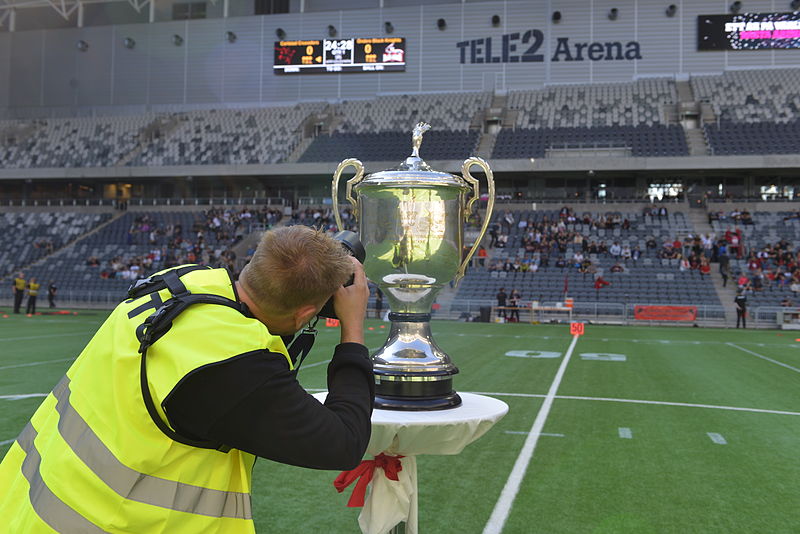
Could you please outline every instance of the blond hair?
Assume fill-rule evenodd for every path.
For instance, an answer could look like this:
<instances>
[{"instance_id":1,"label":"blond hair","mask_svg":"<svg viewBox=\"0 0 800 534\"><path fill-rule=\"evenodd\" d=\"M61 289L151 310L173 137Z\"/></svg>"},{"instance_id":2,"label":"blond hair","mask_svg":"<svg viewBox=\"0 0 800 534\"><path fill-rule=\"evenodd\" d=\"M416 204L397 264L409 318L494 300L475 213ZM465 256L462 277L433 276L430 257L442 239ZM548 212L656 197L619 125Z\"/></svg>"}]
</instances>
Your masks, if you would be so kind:
<instances>
[{"instance_id":1,"label":"blond hair","mask_svg":"<svg viewBox=\"0 0 800 534\"><path fill-rule=\"evenodd\" d=\"M242 271L240 277L248 291L249 295L261 310L280 313L291 312L304 305L321 305L353 275L353 266L348 253L342 245L322 232L305 226L281 227L265 233L250 261Z\"/></svg>"}]
</instances>

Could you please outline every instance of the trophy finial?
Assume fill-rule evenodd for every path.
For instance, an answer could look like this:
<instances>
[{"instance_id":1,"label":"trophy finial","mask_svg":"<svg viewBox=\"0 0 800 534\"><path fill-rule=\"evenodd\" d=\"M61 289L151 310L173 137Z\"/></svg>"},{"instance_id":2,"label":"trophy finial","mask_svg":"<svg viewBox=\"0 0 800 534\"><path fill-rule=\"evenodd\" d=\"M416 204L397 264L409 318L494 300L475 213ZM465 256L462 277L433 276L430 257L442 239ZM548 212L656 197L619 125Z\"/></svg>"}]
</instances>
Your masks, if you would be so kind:
<instances>
[{"instance_id":1,"label":"trophy finial","mask_svg":"<svg viewBox=\"0 0 800 534\"><path fill-rule=\"evenodd\" d=\"M424 122L420 122L413 128L412 141L412 157L419 158L419 150L422 140L422 135L432 127Z\"/></svg>"}]
</instances>

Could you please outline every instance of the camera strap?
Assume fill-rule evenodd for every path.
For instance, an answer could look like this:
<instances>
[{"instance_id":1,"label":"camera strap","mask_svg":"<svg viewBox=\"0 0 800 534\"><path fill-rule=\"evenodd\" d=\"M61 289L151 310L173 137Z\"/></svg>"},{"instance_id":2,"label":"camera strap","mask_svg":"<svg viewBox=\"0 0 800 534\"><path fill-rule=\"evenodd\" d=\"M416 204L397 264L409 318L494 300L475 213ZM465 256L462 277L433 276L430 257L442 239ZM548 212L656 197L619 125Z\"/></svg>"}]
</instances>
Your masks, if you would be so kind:
<instances>
[{"instance_id":1,"label":"camera strap","mask_svg":"<svg viewBox=\"0 0 800 534\"><path fill-rule=\"evenodd\" d=\"M318 333L315 327L319 319L318 315L311 324L310 322L293 341L287 349L287 351L293 363L293 369L292 374L296 376L300 367L312 348Z\"/></svg>"}]
</instances>

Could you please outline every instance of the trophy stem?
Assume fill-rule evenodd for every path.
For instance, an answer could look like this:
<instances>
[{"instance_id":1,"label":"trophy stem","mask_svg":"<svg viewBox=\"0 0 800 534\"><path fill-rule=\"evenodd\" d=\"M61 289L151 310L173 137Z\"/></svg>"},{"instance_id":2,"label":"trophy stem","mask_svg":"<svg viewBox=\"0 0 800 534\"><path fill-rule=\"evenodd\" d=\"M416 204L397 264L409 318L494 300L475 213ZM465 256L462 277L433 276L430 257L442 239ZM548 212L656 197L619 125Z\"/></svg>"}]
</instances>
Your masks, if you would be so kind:
<instances>
[{"instance_id":1,"label":"trophy stem","mask_svg":"<svg viewBox=\"0 0 800 534\"><path fill-rule=\"evenodd\" d=\"M445 409L455 407L461 404L461 399L452 387L452 377L459 372L447 354L438 347L433 339L430 328L430 313L391 313L389 317L391 321L391 327L388 339L381 349L372 356L376 387L375 407L381 409L416 411Z\"/></svg>"}]
</instances>

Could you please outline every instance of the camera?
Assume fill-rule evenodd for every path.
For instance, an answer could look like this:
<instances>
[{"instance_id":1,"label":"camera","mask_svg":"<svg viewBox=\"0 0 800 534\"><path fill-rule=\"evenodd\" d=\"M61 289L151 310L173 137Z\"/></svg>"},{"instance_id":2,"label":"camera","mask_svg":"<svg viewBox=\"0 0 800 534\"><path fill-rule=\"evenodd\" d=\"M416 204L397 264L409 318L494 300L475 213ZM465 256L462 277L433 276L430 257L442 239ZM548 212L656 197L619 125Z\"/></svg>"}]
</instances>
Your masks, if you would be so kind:
<instances>
[{"instance_id":1,"label":"camera","mask_svg":"<svg viewBox=\"0 0 800 534\"><path fill-rule=\"evenodd\" d=\"M340 231L333 236L333 239L340 241L343 247L362 264L364 263L366 252L357 234L351 231ZM325 318L337 319L334 309L334 300L332 296L323 307L317 316ZM343 285L346 286L353 285L354 275Z\"/></svg>"}]
</instances>

